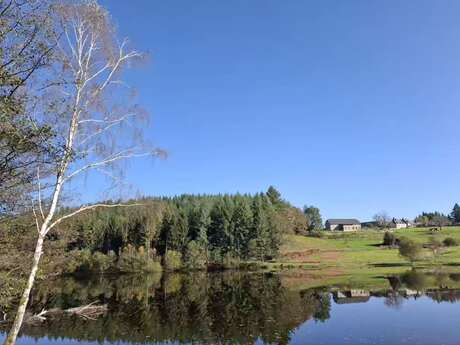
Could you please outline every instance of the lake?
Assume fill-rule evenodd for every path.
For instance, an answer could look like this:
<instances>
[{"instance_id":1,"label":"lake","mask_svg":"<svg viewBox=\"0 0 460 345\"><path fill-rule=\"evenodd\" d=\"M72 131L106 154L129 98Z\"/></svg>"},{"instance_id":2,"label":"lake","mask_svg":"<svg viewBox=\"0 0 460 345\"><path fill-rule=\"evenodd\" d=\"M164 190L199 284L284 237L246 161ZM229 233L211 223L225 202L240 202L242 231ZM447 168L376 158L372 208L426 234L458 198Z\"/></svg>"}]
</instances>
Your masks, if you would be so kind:
<instances>
[{"instance_id":1,"label":"lake","mask_svg":"<svg viewBox=\"0 0 460 345\"><path fill-rule=\"evenodd\" d=\"M35 314L44 309L66 309L96 302L107 307L107 311L98 317L86 317L63 314L50 314L45 321L25 324L18 344L58 345L71 344L264 344L458 344L460 337L460 303L460 274L453 272L426 273L409 271L396 275L387 275L356 277L335 277L329 281L313 280L308 272L295 271L279 273L247 273L238 272L152 275L140 276L62 278L39 284L34 291L31 308ZM3 329L0 340L6 336Z\"/></svg>"}]
</instances>

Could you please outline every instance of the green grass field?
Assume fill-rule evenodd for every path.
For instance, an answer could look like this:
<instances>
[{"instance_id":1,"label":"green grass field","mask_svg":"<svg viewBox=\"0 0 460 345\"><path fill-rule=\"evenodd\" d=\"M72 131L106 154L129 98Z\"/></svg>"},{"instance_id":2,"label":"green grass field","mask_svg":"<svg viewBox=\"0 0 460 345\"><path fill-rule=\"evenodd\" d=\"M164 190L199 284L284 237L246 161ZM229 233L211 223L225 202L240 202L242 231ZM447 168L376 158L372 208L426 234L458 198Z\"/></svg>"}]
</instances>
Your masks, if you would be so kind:
<instances>
[{"instance_id":1,"label":"green grass field","mask_svg":"<svg viewBox=\"0 0 460 345\"><path fill-rule=\"evenodd\" d=\"M392 249L381 246L383 238L384 231L372 230L362 230L357 232L349 233L325 232L321 238L308 237L295 235L286 235L284 243L281 249L281 256L278 261L285 266L293 265L320 269L333 268L349 273L358 272L364 269L380 270L384 271L389 269L395 271L399 268L406 270L413 265L400 256L397 249ZM412 228L395 230L394 234L399 237L407 237L421 244L426 244L435 239L441 242L448 237L452 237L460 243L460 227L445 227L440 232L432 233L429 228ZM424 259L415 263L415 267L426 268L440 266L460 267L460 246L444 247L435 256L430 249L424 249Z\"/></svg>"}]
</instances>

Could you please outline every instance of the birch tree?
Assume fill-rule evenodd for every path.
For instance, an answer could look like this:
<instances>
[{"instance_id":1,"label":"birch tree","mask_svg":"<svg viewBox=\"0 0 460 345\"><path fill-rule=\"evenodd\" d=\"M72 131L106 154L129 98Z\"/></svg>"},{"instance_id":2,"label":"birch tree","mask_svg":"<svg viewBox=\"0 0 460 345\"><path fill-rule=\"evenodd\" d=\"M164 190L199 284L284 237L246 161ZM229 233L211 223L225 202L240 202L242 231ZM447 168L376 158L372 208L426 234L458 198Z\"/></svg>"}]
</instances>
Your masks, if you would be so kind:
<instances>
[{"instance_id":1,"label":"birch tree","mask_svg":"<svg viewBox=\"0 0 460 345\"><path fill-rule=\"evenodd\" d=\"M115 168L129 158L155 156L161 154L160 150L149 149L141 139L140 122L147 114L131 101L131 88L122 81L121 76L124 69L143 57L140 52L130 49L128 40L119 41L108 12L95 1L76 2L60 3L55 6L53 42L49 42L56 47L56 60L48 71L41 77L48 82L40 97L43 101L43 105L35 116L36 123L48 123L58 135L52 138L58 158L36 170L36 192L33 196L31 209L35 217L37 240L31 270L12 327L5 341L5 345L14 344L22 324L31 291L43 252L45 238L49 231L70 217L100 207L117 207L123 204L107 204L101 203L82 206L66 214L59 210L65 190L76 179L84 176L88 177L95 173L101 173L115 183L119 182L121 176ZM52 177L40 175L43 170L52 171Z\"/></svg>"}]
</instances>

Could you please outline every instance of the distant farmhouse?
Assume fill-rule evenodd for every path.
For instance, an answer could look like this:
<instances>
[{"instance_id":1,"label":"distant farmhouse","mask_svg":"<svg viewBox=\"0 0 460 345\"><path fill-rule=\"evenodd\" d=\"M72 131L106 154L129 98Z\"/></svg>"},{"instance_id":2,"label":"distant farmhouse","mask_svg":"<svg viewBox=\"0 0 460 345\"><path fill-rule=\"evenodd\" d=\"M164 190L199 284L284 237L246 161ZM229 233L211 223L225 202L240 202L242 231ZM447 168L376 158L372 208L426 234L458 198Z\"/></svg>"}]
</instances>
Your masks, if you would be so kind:
<instances>
[{"instance_id":1,"label":"distant farmhouse","mask_svg":"<svg viewBox=\"0 0 460 345\"><path fill-rule=\"evenodd\" d=\"M333 299L336 304L362 303L368 302L370 298L370 293L369 291L361 290L350 290L348 291L338 291L333 293Z\"/></svg>"},{"instance_id":2,"label":"distant farmhouse","mask_svg":"<svg viewBox=\"0 0 460 345\"><path fill-rule=\"evenodd\" d=\"M410 225L409 221L408 221L404 219L399 219L393 218L389 225L390 225L390 228L399 229L404 228L408 228Z\"/></svg>"},{"instance_id":3,"label":"distant farmhouse","mask_svg":"<svg viewBox=\"0 0 460 345\"><path fill-rule=\"evenodd\" d=\"M344 231L342 232L356 231L361 229L361 223L356 219L328 219L325 224L326 230L335 231Z\"/></svg>"}]
</instances>

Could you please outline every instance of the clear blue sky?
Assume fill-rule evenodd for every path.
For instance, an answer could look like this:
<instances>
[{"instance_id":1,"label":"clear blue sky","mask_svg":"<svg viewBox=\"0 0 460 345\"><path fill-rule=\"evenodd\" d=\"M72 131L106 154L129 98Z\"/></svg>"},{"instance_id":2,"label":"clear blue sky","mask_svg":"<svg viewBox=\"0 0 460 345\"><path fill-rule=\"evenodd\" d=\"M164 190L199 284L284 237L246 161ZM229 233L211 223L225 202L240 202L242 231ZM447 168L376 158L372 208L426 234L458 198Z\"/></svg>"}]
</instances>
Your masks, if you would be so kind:
<instances>
[{"instance_id":1,"label":"clear blue sky","mask_svg":"<svg viewBox=\"0 0 460 345\"><path fill-rule=\"evenodd\" d=\"M273 183L293 205L314 204L320 208L324 217L356 217L364 220L385 209L390 215L412 217L424 210L439 210L449 212L454 202L460 201L460 1L330 1L228 0L160 1L143 0L121 1L101 1L111 12L121 34L129 37L137 47L152 54L151 64L129 74L129 82L138 88L140 101L151 113L153 120L147 131L148 138L170 152L166 161L132 163L127 177L146 195L171 195L184 193L253 192L264 190Z\"/></svg>"}]
</instances>

